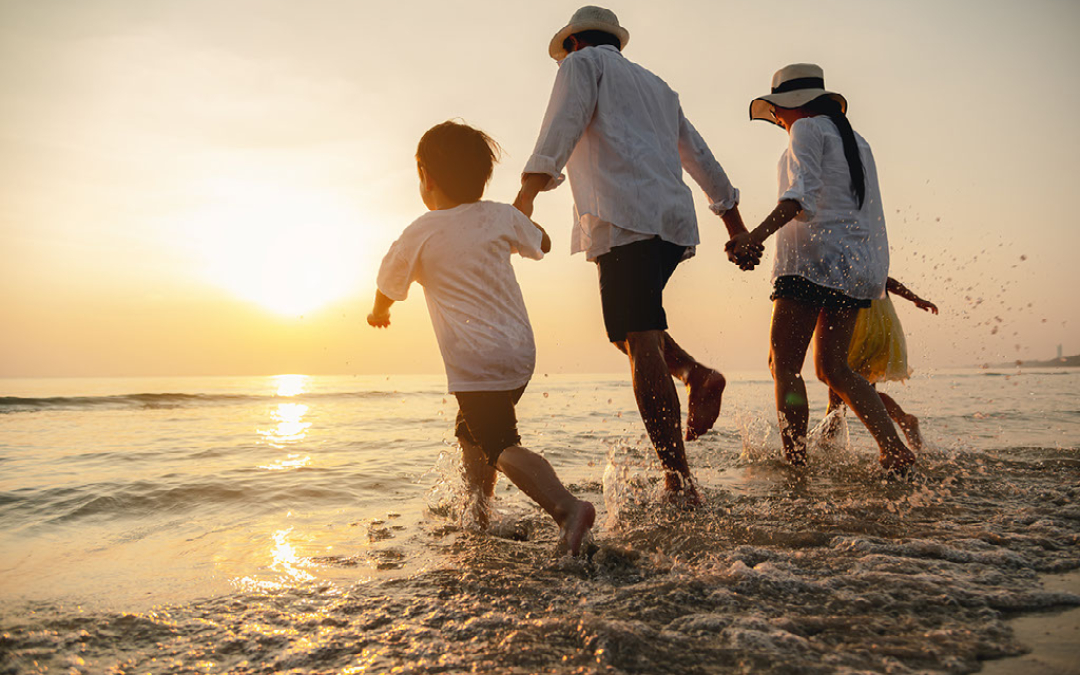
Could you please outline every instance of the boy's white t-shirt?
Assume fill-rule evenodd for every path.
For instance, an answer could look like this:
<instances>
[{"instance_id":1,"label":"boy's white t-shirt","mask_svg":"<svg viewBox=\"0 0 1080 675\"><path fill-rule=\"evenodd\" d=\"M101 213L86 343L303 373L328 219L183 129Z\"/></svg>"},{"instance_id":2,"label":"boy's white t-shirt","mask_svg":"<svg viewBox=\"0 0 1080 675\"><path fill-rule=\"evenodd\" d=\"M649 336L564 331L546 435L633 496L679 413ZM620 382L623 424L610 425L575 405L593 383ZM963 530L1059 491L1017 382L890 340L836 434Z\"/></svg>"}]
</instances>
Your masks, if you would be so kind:
<instances>
[{"instance_id":1,"label":"boy's white t-shirt","mask_svg":"<svg viewBox=\"0 0 1080 675\"><path fill-rule=\"evenodd\" d=\"M528 384L535 366L535 344L524 301L511 264L511 253L540 261L542 234L529 218L509 204L481 201L445 210L429 211L409 225L384 257L376 282L381 293L396 301L405 300L412 281L423 285L427 304L444 363L450 392L487 391L509 391Z\"/></svg>"}]
</instances>

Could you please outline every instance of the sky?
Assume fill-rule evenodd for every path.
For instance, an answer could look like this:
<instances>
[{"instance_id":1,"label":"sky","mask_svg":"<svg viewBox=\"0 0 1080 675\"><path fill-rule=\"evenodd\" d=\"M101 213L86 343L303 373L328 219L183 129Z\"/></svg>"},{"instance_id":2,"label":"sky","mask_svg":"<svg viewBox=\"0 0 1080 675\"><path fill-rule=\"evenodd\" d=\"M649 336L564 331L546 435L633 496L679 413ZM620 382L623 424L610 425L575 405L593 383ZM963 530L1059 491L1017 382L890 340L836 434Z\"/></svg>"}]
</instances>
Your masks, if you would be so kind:
<instances>
[{"instance_id":1,"label":"sky","mask_svg":"<svg viewBox=\"0 0 1080 675\"><path fill-rule=\"evenodd\" d=\"M0 0L0 377L77 376L439 373L442 367L420 287L393 308L392 328L380 332L366 326L379 260L403 228L425 211L416 189L415 146L425 129L447 119L461 119L490 133L505 150L485 198L511 202L540 125L557 67L547 54L548 41L578 7L578 2L497 0L372 3L359 0L83 0L77 3ZM824 68L828 87L847 96L851 123L873 146L886 208L892 259L890 274L942 308L935 318L897 299L913 369L924 374L952 367L1037 359L1080 353L1080 238L1073 207L1080 136L1077 129L1080 5L1072 0L724 0L624 0L608 4L632 34L623 54L660 75L679 93L684 110L742 193L741 213L752 228L776 205L776 163L787 142L782 129L747 118L749 100L768 92L772 73L790 62L815 62ZM728 372L766 369L772 246L756 272L741 272L723 257L725 230L690 177L703 245L676 273L664 295L672 335L695 357ZM621 372L627 362L604 338L594 265L568 253L573 204L568 186L539 196L534 216L552 235L554 249L544 261L514 261L538 341L537 373Z\"/></svg>"}]
</instances>

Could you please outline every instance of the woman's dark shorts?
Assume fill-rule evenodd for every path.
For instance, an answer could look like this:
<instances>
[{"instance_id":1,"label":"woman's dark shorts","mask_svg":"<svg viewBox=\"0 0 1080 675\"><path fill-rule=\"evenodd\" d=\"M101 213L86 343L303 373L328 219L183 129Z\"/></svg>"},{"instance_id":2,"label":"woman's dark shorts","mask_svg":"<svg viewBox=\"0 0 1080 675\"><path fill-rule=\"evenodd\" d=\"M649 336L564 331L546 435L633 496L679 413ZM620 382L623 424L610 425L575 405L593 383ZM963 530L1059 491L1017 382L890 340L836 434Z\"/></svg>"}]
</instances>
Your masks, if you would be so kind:
<instances>
[{"instance_id":1,"label":"woman's dark shorts","mask_svg":"<svg viewBox=\"0 0 1080 675\"><path fill-rule=\"evenodd\" d=\"M770 296L770 300L782 299L795 301L805 304L818 306L829 309L856 308L860 309L870 307L871 301L851 297L837 290L825 287L812 282L800 276L779 276L774 283L774 291Z\"/></svg>"},{"instance_id":2,"label":"woman's dark shorts","mask_svg":"<svg viewBox=\"0 0 1080 675\"><path fill-rule=\"evenodd\" d=\"M597 258L602 309L607 334L610 342L621 342L626 339L627 333L652 330L665 330L667 326L666 315L662 305L663 289L683 257L687 248L655 238L618 246Z\"/></svg>"},{"instance_id":3,"label":"woman's dark shorts","mask_svg":"<svg viewBox=\"0 0 1080 675\"><path fill-rule=\"evenodd\" d=\"M454 434L463 441L479 446L487 458L489 464L494 467L503 449L520 443L520 438L516 426L515 406L524 393L526 385L511 391L454 392L459 404Z\"/></svg>"}]
</instances>

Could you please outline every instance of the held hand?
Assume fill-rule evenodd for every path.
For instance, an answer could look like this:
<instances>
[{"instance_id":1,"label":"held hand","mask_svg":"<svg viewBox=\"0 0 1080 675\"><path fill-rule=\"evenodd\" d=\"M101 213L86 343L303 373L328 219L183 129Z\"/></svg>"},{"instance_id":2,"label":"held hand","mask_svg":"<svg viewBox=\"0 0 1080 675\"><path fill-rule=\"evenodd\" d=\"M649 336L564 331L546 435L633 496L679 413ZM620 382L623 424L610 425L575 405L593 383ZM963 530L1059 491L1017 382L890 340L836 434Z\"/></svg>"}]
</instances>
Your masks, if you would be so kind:
<instances>
[{"instance_id":1,"label":"held hand","mask_svg":"<svg viewBox=\"0 0 1080 675\"><path fill-rule=\"evenodd\" d=\"M746 231L732 237L725 246L728 259L745 271L753 270L759 264L764 250L764 246L754 241L752 235Z\"/></svg>"},{"instance_id":2,"label":"held hand","mask_svg":"<svg viewBox=\"0 0 1080 675\"><path fill-rule=\"evenodd\" d=\"M936 316L939 312L937 306L933 303L929 301L919 298L913 303L920 309L925 311L929 311Z\"/></svg>"},{"instance_id":3,"label":"held hand","mask_svg":"<svg viewBox=\"0 0 1080 675\"><path fill-rule=\"evenodd\" d=\"M377 314L374 311L367 316L367 321L370 326L378 328L386 328L390 326L390 316L389 312L382 314Z\"/></svg>"}]
</instances>

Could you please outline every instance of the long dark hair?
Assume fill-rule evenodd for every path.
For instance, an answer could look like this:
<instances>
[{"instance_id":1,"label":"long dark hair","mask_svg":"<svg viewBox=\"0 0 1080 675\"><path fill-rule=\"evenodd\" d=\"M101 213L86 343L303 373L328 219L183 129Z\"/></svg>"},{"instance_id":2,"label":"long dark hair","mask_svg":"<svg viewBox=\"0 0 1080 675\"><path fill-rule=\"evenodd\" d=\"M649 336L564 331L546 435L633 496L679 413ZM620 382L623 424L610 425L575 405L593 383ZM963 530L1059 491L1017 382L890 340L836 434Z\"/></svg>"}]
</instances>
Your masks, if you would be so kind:
<instances>
[{"instance_id":1,"label":"long dark hair","mask_svg":"<svg viewBox=\"0 0 1080 675\"><path fill-rule=\"evenodd\" d=\"M847 161L853 189L860 209L863 205L866 190L864 169L854 132L847 118L839 101L828 95L823 95L802 106L804 110L819 115L827 115L836 127L842 139L844 153Z\"/></svg>"}]
</instances>

